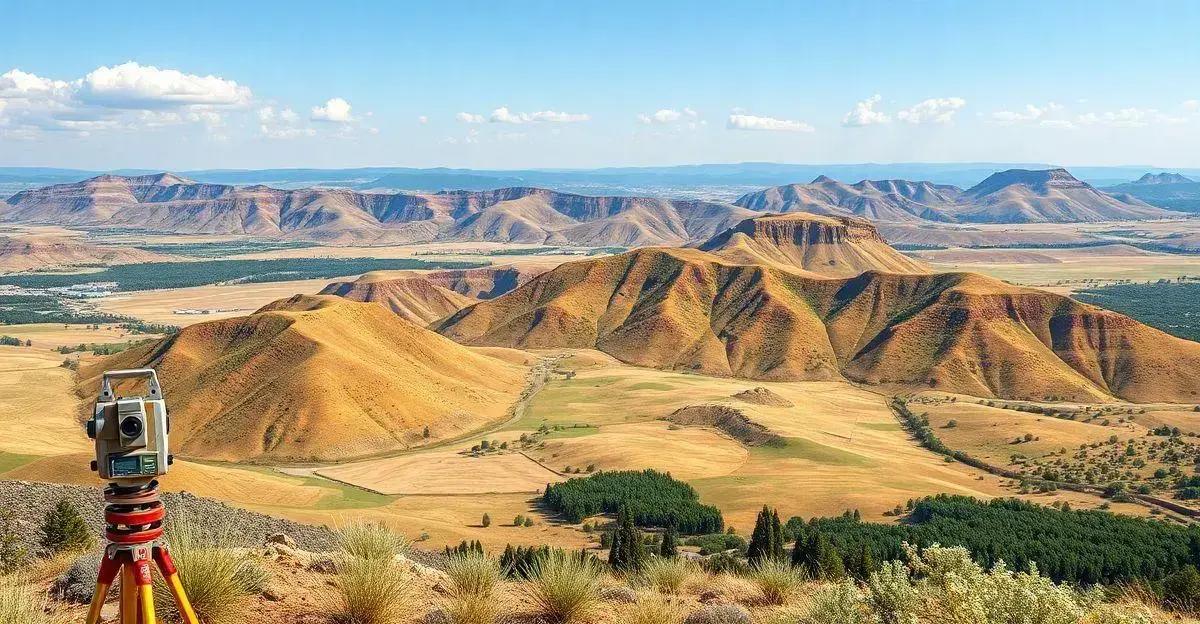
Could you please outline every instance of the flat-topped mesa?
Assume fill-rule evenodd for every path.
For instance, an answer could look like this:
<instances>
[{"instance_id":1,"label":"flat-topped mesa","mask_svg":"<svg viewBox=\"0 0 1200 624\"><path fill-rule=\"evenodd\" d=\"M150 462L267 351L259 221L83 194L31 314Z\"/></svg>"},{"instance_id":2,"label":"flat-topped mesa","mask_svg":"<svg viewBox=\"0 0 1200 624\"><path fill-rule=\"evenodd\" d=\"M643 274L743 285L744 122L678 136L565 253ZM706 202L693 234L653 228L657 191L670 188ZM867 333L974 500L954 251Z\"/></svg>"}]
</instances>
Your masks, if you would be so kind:
<instances>
[{"instance_id":1,"label":"flat-topped mesa","mask_svg":"<svg viewBox=\"0 0 1200 624\"><path fill-rule=\"evenodd\" d=\"M873 224L865 219L855 217L820 215L805 213L791 213L746 219L701 245L701 249L739 263L763 264L830 277L850 277L866 271L879 271L893 273L925 273L929 270L920 262L904 255L887 245Z\"/></svg>"}]
</instances>

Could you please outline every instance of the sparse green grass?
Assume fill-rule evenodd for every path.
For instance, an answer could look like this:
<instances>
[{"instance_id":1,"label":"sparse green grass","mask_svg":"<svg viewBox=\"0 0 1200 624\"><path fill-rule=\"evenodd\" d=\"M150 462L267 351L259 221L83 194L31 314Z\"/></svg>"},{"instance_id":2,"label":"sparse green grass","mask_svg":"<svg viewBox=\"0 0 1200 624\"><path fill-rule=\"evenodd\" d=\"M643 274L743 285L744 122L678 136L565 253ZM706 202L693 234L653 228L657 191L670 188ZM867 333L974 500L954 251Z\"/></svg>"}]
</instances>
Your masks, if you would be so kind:
<instances>
[{"instance_id":1,"label":"sparse green grass","mask_svg":"<svg viewBox=\"0 0 1200 624\"><path fill-rule=\"evenodd\" d=\"M900 431L904 428L898 423L890 423L885 422L881 423L857 423L857 426L864 429L875 431L883 431L887 432L894 431Z\"/></svg>"},{"instance_id":2,"label":"sparse green grass","mask_svg":"<svg viewBox=\"0 0 1200 624\"><path fill-rule=\"evenodd\" d=\"M803 438L786 438L786 444L781 447L762 446L751 449L752 457L764 459L775 459L790 458L803 459L822 464L838 466L855 466L862 467L869 466L873 463L870 459L857 454Z\"/></svg>"},{"instance_id":3,"label":"sparse green grass","mask_svg":"<svg viewBox=\"0 0 1200 624\"><path fill-rule=\"evenodd\" d=\"M0 474L13 470L34 460L38 459L39 456L13 453L0 451Z\"/></svg>"},{"instance_id":4,"label":"sparse green grass","mask_svg":"<svg viewBox=\"0 0 1200 624\"><path fill-rule=\"evenodd\" d=\"M654 382L640 382L631 385L627 388L630 390L641 390L664 391L670 391L676 388L670 384Z\"/></svg>"}]
</instances>

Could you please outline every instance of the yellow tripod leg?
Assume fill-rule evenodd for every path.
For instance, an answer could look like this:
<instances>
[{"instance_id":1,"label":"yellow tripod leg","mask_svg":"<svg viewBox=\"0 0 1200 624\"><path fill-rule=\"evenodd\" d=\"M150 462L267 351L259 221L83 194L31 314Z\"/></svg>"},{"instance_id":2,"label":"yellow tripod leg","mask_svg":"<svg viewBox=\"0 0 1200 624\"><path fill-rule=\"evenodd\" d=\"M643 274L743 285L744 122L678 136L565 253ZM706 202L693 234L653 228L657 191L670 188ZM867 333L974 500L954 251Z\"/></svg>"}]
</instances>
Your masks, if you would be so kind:
<instances>
[{"instance_id":1,"label":"yellow tripod leg","mask_svg":"<svg viewBox=\"0 0 1200 624\"><path fill-rule=\"evenodd\" d=\"M144 585L138 587L142 617L140 624L156 624L156 616L154 607L152 586L148 585Z\"/></svg>"},{"instance_id":2,"label":"yellow tripod leg","mask_svg":"<svg viewBox=\"0 0 1200 624\"><path fill-rule=\"evenodd\" d=\"M120 577L120 624L138 624L138 602L137 587L135 583L132 567L130 561L121 566Z\"/></svg>"},{"instance_id":3,"label":"yellow tripod leg","mask_svg":"<svg viewBox=\"0 0 1200 624\"><path fill-rule=\"evenodd\" d=\"M188 598L181 582L176 568L168 550L164 547L156 547L153 552L154 559L175 602L183 624L199 624L198 620Z\"/></svg>"},{"instance_id":4,"label":"yellow tripod leg","mask_svg":"<svg viewBox=\"0 0 1200 624\"><path fill-rule=\"evenodd\" d=\"M101 561L96 584L86 621L87 624L98 624L103 606L110 588L122 566L117 554L107 550L105 556Z\"/></svg>"},{"instance_id":5,"label":"yellow tripod leg","mask_svg":"<svg viewBox=\"0 0 1200 624\"><path fill-rule=\"evenodd\" d=\"M141 617L138 624L155 624L156 616L154 608L151 564L149 559L150 553L145 551L139 551L133 555L133 576L135 580L141 613Z\"/></svg>"}]
</instances>

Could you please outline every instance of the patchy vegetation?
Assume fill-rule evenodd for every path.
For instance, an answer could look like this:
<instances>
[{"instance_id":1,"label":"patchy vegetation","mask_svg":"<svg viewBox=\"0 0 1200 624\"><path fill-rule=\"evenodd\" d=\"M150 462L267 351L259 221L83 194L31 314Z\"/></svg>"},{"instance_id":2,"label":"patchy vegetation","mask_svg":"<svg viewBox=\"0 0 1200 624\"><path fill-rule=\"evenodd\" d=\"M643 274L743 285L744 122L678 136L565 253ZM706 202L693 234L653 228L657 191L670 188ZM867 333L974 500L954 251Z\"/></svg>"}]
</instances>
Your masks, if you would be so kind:
<instances>
[{"instance_id":1,"label":"patchy vegetation","mask_svg":"<svg viewBox=\"0 0 1200 624\"><path fill-rule=\"evenodd\" d=\"M605 472L584 478L575 478L560 484L548 485L543 496L544 503L571 522L581 522L584 518L602 513L616 513L622 506L627 509L638 526L665 527L674 522L680 532L690 534L720 532L724 526L722 515L716 507L700 504L698 495L690 485L653 470Z\"/></svg>"},{"instance_id":2,"label":"patchy vegetation","mask_svg":"<svg viewBox=\"0 0 1200 624\"><path fill-rule=\"evenodd\" d=\"M1075 293L1074 299L1096 305L1125 314L1141 322L1182 338L1200 342L1200 316L1195 303L1200 300L1200 283L1192 281L1178 281L1160 280L1152 283L1122 284L1087 289Z\"/></svg>"}]
</instances>

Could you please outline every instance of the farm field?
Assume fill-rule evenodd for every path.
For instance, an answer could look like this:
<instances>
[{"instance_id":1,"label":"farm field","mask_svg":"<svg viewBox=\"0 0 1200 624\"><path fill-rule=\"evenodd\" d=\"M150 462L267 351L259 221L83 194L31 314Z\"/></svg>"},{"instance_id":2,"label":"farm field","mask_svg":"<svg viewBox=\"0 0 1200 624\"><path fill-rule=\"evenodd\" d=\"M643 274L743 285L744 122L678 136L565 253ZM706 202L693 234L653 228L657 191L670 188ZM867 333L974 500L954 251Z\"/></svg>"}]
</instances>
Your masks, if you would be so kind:
<instances>
[{"instance_id":1,"label":"farm field","mask_svg":"<svg viewBox=\"0 0 1200 624\"><path fill-rule=\"evenodd\" d=\"M1042 288L1062 294L1070 294L1081 289L1129 280L1143 282L1200 275L1200 256L1149 252L1125 245L1063 249L955 249L915 252L911 254L928 262L937 271L966 271L982 273L1014 283Z\"/></svg>"}]
</instances>

